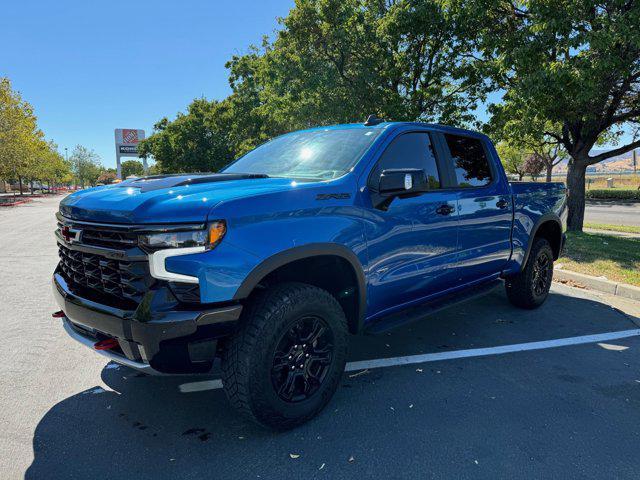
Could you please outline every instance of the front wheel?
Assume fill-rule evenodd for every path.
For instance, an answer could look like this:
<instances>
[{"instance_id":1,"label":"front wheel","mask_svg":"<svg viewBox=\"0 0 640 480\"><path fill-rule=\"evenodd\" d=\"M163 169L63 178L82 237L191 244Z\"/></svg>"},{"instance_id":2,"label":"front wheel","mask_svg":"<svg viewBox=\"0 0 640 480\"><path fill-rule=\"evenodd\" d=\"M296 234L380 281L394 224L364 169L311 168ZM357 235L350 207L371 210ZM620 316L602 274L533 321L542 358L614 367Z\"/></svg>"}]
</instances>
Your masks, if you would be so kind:
<instances>
[{"instance_id":1,"label":"front wheel","mask_svg":"<svg viewBox=\"0 0 640 480\"><path fill-rule=\"evenodd\" d=\"M243 323L239 330L228 342L224 351L222 362L223 382L226 394L233 406L250 419L270 428L288 429L306 422L322 410L332 397L338 385L345 367L348 335L346 318L339 304L330 293L314 286L298 283L283 283L272 287L254 297L243 315Z\"/></svg>"},{"instance_id":2,"label":"front wheel","mask_svg":"<svg viewBox=\"0 0 640 480\"><path fill-rule=\"evenodd\" d=\"M507 296L512 304L521 308L532 309L539 307L547 298L550 288L553 275L553 252L549 243L546 239L542 238L535 239L526 264L518 274L506 278L505 285Z\"/></svg>"}]
</instances>

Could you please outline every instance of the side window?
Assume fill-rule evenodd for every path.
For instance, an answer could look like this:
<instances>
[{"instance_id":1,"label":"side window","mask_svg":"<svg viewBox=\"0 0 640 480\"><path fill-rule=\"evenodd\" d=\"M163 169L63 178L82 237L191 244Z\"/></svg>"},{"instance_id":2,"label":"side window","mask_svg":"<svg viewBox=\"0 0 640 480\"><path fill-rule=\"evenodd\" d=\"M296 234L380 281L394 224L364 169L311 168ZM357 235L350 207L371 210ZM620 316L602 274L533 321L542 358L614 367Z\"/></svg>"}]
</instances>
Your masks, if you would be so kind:
<instances>
[{"instance_id":1,"label":"side window","mask_svg":"<svg viewBox=\"0 0 640 480\"><path fill-rule=\"evenodd\" d=\"M449 134L445 134L445 138L452 158L457 181L459 187L477 187L489 184L492 180L492 175L488 159L482 143L479 139Z\"/></svg>"},{"instance_id":2,"label":"side window","mask_svg":"<svg viewBox=\"0 0 640 480\"><path fill-rule=\"evenodd\" d=\"M437 189L441 188L439 175L429 135L428 133L413 133L402 134L393 140L383 153L369 178L369 188L377 191L379 177L383 170L390 169L405 169L412 168L421 169L426 172L430 189Z\"/></svg>"}]
</instances>

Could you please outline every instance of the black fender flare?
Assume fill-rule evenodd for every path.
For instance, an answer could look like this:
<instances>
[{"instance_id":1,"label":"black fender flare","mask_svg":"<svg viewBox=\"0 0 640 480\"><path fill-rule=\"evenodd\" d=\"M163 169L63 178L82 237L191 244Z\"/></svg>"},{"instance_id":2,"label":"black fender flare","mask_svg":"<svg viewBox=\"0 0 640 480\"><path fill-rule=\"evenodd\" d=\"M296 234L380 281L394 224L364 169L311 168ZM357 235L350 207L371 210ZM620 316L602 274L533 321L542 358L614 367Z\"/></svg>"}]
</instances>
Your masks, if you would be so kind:
<instances>
[{"instance_id":1,"label":"black fender flare","mask_svg":"<svg viewBox=\"0 0 640 480\"><path fill-rule=\"evenodd\" d=\"M533 246L533 241L540 227L545 223L552 221L558 224L560 235L559 242L560 248L559 255L562 248L562 238L563 232L562 227L562 223L559 216L554 213L548 213L541 216L536 222L530 232L527 246L521 267L521 270L525 266L528 260L532 246Z\"/></svg>"},{"instance_id":2,"label":"black fender flare","mask_svg":"<svg viewBox=\"0 0 640 480\"><path fill-rule=\"evenodd\" d=\"M357 255L350 249L343 245L335 243L311 243L285 250L268 257L260 263L247 275L234 295L234 300L239 300L247 298L259 283L269 274L281 267L298 260L316 256L338 256L349 262L355 274L358 290L358 309L354 334L362 331L366 310L366 280L363 267Z\"/></svg>"}]
</instances>

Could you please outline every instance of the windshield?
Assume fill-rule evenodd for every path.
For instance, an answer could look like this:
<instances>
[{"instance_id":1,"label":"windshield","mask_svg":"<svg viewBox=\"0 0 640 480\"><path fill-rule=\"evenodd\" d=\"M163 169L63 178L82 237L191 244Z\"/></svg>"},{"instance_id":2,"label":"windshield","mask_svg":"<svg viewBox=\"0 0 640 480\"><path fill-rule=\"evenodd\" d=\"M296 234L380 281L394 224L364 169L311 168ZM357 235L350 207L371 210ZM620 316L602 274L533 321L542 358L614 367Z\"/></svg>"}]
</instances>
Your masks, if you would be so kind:
<instances>
[{"instance_id":1,"label":"windshield","mask_svg":"<svg viewBox=\"0 0 640 480\"><path fill-rule=\"evenodd\" d=\"M354 128L350 129L335 129L295 132L278 137L254 149L223 170L224 173L258 173L276 177L302 178L328 180L343 176L354 166L379 134L380 129L366 128Z\"/></svg>"}]
</instances>

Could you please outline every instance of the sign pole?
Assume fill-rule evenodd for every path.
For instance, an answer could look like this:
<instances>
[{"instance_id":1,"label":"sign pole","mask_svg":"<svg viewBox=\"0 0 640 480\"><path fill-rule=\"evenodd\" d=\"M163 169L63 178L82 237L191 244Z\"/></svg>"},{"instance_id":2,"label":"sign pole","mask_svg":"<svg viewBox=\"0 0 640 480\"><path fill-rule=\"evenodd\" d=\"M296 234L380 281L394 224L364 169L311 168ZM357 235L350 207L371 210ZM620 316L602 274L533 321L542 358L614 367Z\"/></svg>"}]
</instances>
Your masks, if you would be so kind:
<instances>
[{"instance_id":1,"label":"sign pole","mask_svg":"<svg viewBox=\"0 0 640 480\"><path fill-rule=\"evenodd\" d=\"M122 176L121 159L119 153L116 153L116 170L117 178L121 180L122 180Z\"/></svg>"},{"instance_id":2,"label":"sign pole","mask_svg":"<svg viewBox=\"0 0 640 480\"><path fill-rule=\"evenodd\" d=\"M140 129L115 129L116 164L117 168L117 178L122 180L122 174L121 157L133 157L138 158L137 144L145 138L145 131ZM143 163L144 173L148 174L148 167L146 158L143 158Z\"/></svg>"}]
</instances>

